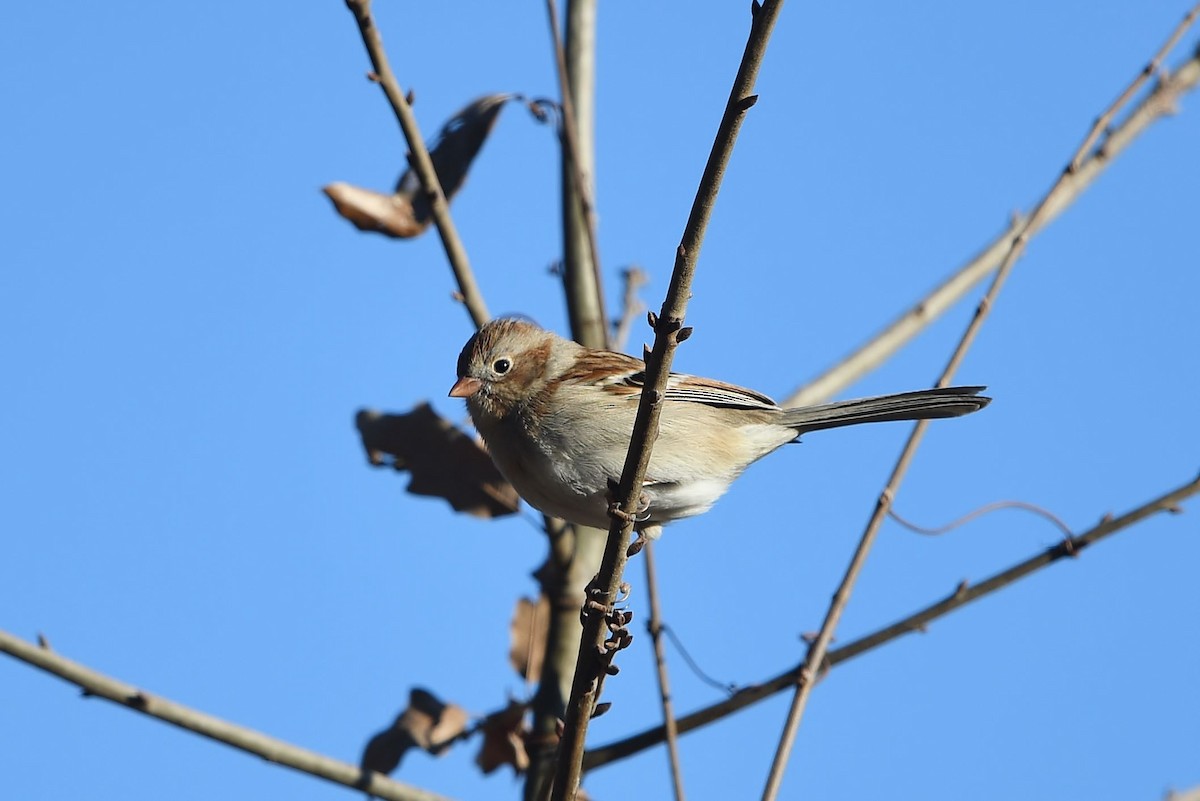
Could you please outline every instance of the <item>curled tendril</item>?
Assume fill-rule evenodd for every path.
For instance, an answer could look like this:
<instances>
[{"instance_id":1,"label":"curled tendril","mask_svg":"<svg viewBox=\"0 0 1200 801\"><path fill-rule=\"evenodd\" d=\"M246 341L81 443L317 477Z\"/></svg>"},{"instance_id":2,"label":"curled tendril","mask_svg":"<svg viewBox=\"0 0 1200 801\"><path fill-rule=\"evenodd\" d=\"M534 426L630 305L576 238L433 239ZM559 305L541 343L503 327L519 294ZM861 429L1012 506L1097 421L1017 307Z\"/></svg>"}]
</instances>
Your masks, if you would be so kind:
<instances>
[{"instance_id":1,"label":"curled tendril","mask_svg":"<svg viewBox=\"0 0 1200 801\"><path fill-rule=\"evenodd\" d=\"M1051 523L1062 532L1067 539L1074 538L1074 532L1058 517L1047 509L1028 502L1010 500L990 503L980 507L940 527L922 527L902 517L893 510L888 511L889 516L902 526L916 533L932 536L942 535L978 518L996 511L1009 508L1024 510L1035 514Z\"/></svg>"}]
</instances>

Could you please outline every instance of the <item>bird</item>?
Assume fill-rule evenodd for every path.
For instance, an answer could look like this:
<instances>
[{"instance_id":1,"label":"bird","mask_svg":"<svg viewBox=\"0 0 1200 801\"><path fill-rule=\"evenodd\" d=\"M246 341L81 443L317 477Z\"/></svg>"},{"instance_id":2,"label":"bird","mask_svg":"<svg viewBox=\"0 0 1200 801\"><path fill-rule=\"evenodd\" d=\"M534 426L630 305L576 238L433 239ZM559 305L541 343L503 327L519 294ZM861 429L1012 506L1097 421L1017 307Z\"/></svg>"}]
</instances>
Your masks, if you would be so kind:
<instances>
[{"instance_id":1,"label":"bird","mask_svg":"<svg viewBox=\"0 0 1200 801\"><path fill-rule=\"evenodd\" d=\"M519 317L490 320L468 339L457 360L457 378L448 396L465 399L471 419L501 474L531 506L544 513L583 526L607 528L614 510L612 487L621 475L646 374L645 361L622 353L585 347ZM785 409L760 392L709 378L671 372L663 395L659 429L635 514L636 546L661 534L663 525L708 511L750 464L808 432L863 423L955 417L978 411L990 402L982 386L946 387Z\"/></svg>"}]
</instances>

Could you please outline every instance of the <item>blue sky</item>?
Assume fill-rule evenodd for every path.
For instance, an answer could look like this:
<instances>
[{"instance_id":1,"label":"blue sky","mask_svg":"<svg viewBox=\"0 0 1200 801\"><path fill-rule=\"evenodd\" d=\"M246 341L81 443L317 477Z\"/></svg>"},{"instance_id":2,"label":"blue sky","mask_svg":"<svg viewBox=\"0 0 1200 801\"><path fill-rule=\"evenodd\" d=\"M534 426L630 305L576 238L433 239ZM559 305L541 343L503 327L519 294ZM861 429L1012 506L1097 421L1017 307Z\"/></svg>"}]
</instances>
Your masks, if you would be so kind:
<instances>
[{"instance_id":1,"label":"blue sky","mask_svg":"<svg viewBox=\"0 0 1200 801\"><path fill-rule=\"evenodd\" d=\"M403 412L425 399L456 421L462 405L445 397L470 320L448 297L454 285L435 237L400 243L360 234L335 215L318 188L338 179L383 189L395 182L405 149L343 4L110 4L8 4L0 24L0 100L6 110L0 332L8 378L0 404L0 628L31 639L40 630L62 654L171 698L351 762L419 684L480 714L525 689L506 664L509 613L544 555L543 539L524 518L482 522L402 492L406 479L366 466L351 420L361 406ZM688 322L697 328L675 365L782 396L853 348L961 264L1049 186L1095 116L1137 72L1186 10L1182 2L1017 2L1000 5L921 3L861 9L792 2L784 9L700 259ZM1199 783L1196 503L1182 516L1161 516L837 671L814 694L781 797L1151 798ZM1200 468L1196 357L1200 279L1194 188L1200 184L1200 98L1192 96L1125 153L1085 196L1030 246L960 373L963 383L986 383L995 401L983 414L934 426L895 505L907 518L936 525L998 498L1041 503L1079 530L1186 481ZM658 550L667 619L707 671L727 682L752 683L795 663L821 616L907 430L902 425L814 434L751 469L709 515L670 528ZM656 308L745 38L748 3L604 4L599 13L597 187L603 267L614 300L620 266L637 262L652 276L643 298ZM348 798L347 792L125 712L7 658L0 661L0 764L9 798ZM547 267L558 254L556 167L551 131L509 107L452 209L493 312L522 312L563 331L566 312ZM488 92L556 93L542 3L380 4L377 13L392 60L428 136L469 99ZM838 633L843 643L1055 542L1054 529L1019 512L1000 512L938 539L886 526ZM751 798L760 792L788 703L781 696L682 741L685 781L692 798ZM602 743L658 721L639 564L632 567L635 643L606 692L616 707L591 728ZM928 386L971 313L963 304L846 395ZM411 754L397 778L462 799L519 797L509 776L478 777L469 746L440 759ZM665 757L658 749L589 777L594 798L669 796ZM720 699L673 656L672 679L683 712Z\"/></svg>"}]
</instances>

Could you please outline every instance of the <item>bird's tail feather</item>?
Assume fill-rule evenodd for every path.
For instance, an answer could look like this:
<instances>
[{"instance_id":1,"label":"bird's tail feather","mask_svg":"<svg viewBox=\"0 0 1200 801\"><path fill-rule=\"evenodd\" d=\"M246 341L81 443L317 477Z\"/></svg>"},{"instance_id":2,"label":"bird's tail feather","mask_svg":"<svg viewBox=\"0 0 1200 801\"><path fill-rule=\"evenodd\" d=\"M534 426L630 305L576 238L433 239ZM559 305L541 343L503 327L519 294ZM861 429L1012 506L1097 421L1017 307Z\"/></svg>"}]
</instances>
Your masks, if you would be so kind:
<instances>
[{"instance_id":1,"label":"bird's tail feather","mask_svg":"<svg viewBox=\"0 0 1200 801\"><path fill-rule=\"evenodd\" d=\"M796 430L797 435L812 431L864 423L956 417L977 411L987 405L992 399L977 395L986 387L970 386L966 387L948 387L835 402L816 406L792 408L784 410L782 423Z\"/></svg>"}]
</instances>

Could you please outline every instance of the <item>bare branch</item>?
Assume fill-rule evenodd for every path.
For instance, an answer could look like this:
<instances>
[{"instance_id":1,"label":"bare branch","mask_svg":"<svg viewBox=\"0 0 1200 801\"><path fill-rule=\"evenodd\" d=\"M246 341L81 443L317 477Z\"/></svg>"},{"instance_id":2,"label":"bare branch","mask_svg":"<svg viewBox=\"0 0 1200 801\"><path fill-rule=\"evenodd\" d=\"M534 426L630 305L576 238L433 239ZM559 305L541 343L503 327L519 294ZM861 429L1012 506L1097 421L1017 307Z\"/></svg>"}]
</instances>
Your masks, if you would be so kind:
<instances>
[{"instance_id":1,"label":"bare branch","mask_svg":"<svg viewBox=\"0 0 1200 801\"><path fill-rule=\"evenodd\" d=\"M1073 179L1081 161L1100 138L1111 139L1105 127L1157 69L1158 64L1196 15L1193 9L1185 18L1162 49L1108 110L1100 116L1087 137L1071 158L1067 168L1028 218L1015 224L1016 231L989 287L938 382L938 387L947 385L973 341L1017 259L1022 255L1031 231L1044 224L1052 209L1061 208L1066 197L1070 196ZM917 423L878 501L874 512L820 631L796 680L796 692L764 792L763 799L772 799L776 797L799 723L816 677L814 668L822 663L838 621L883 519L923 436L927 421ZM1155 92L1144 105L1162 114L1165 108L1160 92ZM1097 149L1097 157L1108 158L1103 142Z\"/></svg>"},{"instance_id":2,"label":"bare branch","mask_svg":"<svg viewBox=\"0 0 1200 801\"><path fill-rule=\"evenodd\" d=\"M669 679L662 636L661 612L657 587L656 566L654 556L654 542L648 542L644 549L647 589L649 600L650 615L647 626L652 642L664 722L664 728L675 801L685 801L682 772L678 750L678 735L671 696Z\"/></svg>"},{"instance_id":3,"label":"bare branch","mask_svg":"<svg viewBox=\"0 0 1200 801\"><path fill-rule=\"evenodd\" d=\"M1179 98L1200 84L1200 55L1195 55L1174 72L1166 77L1133 108L1128 116L1108 132L1102 144L1084 155L1075 169L1038 202L1039 217L1035 220L1028 215L1018 217L974 258L869 341L832 367L792 393L782 403L788 407L824 403L884 362L957 302L989 274L995 271L1009 250L1014 236L1021 230L1027 239L1040 232L1072 204L1131 142L1158 120L1173 111Z\"/></svg>"},{"instance_id":4,"label":"bare branch","mask_svg":"<svg viewBox=\"0 0 1200 801\"><path fill-rule=\"evenodd\" d=\"M545 656L536 692L531 704L532 730L524 741L531 762L525 776L524 798L528 801L543 801L548 796L553 777L559 738L558 730L569 693L582 634L579 611L585 597L585 585L594 576L602 554L606 532L566 523L547 517L545 523L549 538L550 551L546 564L534 573L544 593L551 601Z\"/></svg>"},{"instance_id":5,"label":"bare branch","mask_svg":"<svg viewBox=\"0 0 1200 801\"><path fill-rule=\"evenodd\" d=\"M640 299L638 293L641 287L648 283L649 279L644 270L636 266L631 266L622 271L624 286L622 309L621 315L617 323L612 339L611 348L618 351L623 350L628 340L634 320L640 318L645 310L645 306Z\"/></svg>"},{"instance_id":6,"label":"bare branch","mask_svg":"<svg viewBox=\"0 0 1200 801\"><path fill-rule=\"evenodd\" d=\"M96 696L260 757L268 761L391 801L449 801L446 797L404 784L372 771L363 771L358 767L297 746L146 692L0 630L0 651L61 678L81 688L86 696Z\"/></svg>"},{"instance_id":7,"label":"bare branch","mask_svg":"<svg viewBox=\"0 0 1200 801\"><path fill-rule=\"evenodd\" d=\"M1079 168L1081 160L1090 153L1094 145L1104 136L1108 134L1108 127L1116 116L1130 101L1135 94L1158 72L1165 57L1173 50L1200 12L1200 2L1190 9L1158 51L1146 65L1141 72L1096 120L1068 166L1068 172L1076 172Z\"/></svg>"},{"instance_id":8,"label":"bare branch","mask_svg":"<svg viewBox=\"0 0 1200 801\"><path fill-rule=\"evenodd\" d=\"M749 38L679 246L669 286L660 314L652 321L656 333L654 346L647 360L645 386L641 396L630 445L617 491L613 517L599 574L595 581L597 606L611 608L619 594L633 522L658 425L662 397L680 335L699 252L723 175L744 116L757 98L751 94L782 0L769 0L761 6L754 4ZM611 670L612 649L605 647L605 616L594 610L587 614L560 746L553 793L554 800L575 799L582 774L582 761L586 732L607 670Z\"/></svg>"},{"instance_id":9,"label":"bare branch","mask_svg":"<svg viewBox=\"0 0 1200 801\"><path fill-rule=\"evenodd\" d=\"M794 696L762 797L766 801L776 798L803 713L815 682L817 668L822 664L836 628L879 530L928 426L928 419L916 423L878 500L843 579L836 591L818 635L812 644L797 682ZM1028 240L1028 231L1036 224L1042 223L1047 208L1068 183L1074 174L1071 168L1084 154L1093 139L1090 135L1071 157L1066 168L1043 200L1020 228L986 292L936 384L939 388L948 386L986 319L1017 260L1023 253ZM1133 94L1132 90L1120 96L1112 108L1102 114L1097 123L1114 116ZM1134 90L1147 79L1144 72L1132 81ZM1185 29L1195 15L1189 14L1179 27ZM1180 35L1178 27L1168 41L1173 43ZM1160 51L1152 65L1163 55Z\"/></svg>"},{"instance_id":10,"label":"bare branch","mask_svg":"<svg viewBox=\"0 0 1200 801\"><path fill-rule=\"evenodd\" d=\"M410 151L410 163L429 199L432 215L457 282L461 299L476 327L480 327L491 318L475 280L466 251L450 215L449 207L411 107L390 67L380 34L371 13L371 0L346 0L346 5L355 16L364 44L373 66L374 77L382 88L397 118Z\"/></svg>"},{"instance_id":11,"label":"bare branch","mask_svg":"<svg viewBox=\"0 0 1200 801\"><path fill-rule=\"evenodd\" d=\"M565 43L557 13L556 0L547 0L547 11L560 94L558 131L561 150L561 203L563 247L562 279L572 338L588 347L601 348L609 346L609 331L600 270L592 180L594 169L595 0L567 0ZM548 797L555 770L555 758L558 751L558 729L570 691L582 634L577 611L584 600L586 583L594 576L603 554L605 531L571 525L568 536L552 539L547 571L538 573L544 591L552 600L546 659L533 705L533 731L527 741L531 763L525 779L524 798L535 801Z\"/></svg>"},{"instance_id":12,"label":"bare branch","mask_svg":"<svg viewBox=\"0 0 1200 801\"><path fill-rule=\"evenodd\" d=\"M1106 516L1095 526L1076 537L1069 538L973 585L961 584L947 597L879 630L828 652L821 670L826 672L831 668L907 634L925 630L929 623L980 598L993 593L1064 558L1077 556L1087 547L1161 512L1179 512L1178 504L1200 492L1200 476L1116 518ZM677 724L679 733L684 734L734 713L794 686L805 668L803 663L763 682L745 687L729 698L679 718ZM664 727L658 726L587 752L584 766L589 770L605 766L638 753L663 741L665 736Z\"/></svg>"},{"instance_id":13,"label":"bare branch","mask_svg":"<svg viewBox=\"0 0 1200 801\"><path fill-rule=\"evenodd\" d=\"M582 14L588 17L590 25L575 24L570 26L573 48L570 68L561 34L556 0L546 0L561 99L561 137L563 161L564 279L572 331L577 340L590 347L600 348L609 347L609 334L597 239L597 225L590 172L593 166L592 148L583 146L581 129L591 130L591 114L583 115L583 108L575 102L590 104L592 92L576 90L594 85L594 0L571 0L568 13L572 18ZM587 39L586 47L580 47L578 40L581 36Z\"/></svg>"}]
</instances>

